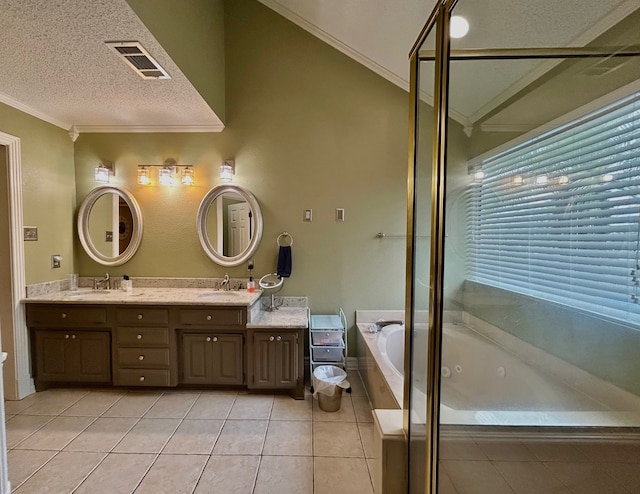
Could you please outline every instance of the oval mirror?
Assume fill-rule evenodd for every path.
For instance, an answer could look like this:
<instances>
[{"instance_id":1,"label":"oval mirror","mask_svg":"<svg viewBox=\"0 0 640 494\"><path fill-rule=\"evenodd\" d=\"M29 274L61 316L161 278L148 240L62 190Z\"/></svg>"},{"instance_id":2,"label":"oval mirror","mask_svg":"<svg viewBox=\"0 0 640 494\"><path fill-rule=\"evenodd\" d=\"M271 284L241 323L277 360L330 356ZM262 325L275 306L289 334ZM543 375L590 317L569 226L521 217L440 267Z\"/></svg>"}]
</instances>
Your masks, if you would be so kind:
<instances>
[{"instance_id":1,"label":"oval mirror","mask_svg":"<svg viewBox=\"0 0 640 494\"><path fill-rule=\"evenodd\" d=\"M135 254L141 242L143 227L142 215L139 205L131 193L123 188L106 185L91 190L80 206L77 223L80 241L87 255L100 264L110 266L117 266L125 263Z\"/></svg>"},{"instance_id":2,"label":"oval mirror","mask_svg":"<svg viewBox=\"0 0 640 494\"><path fill-rule=\"evenodd\" d=\"M198 211L197 224L199 239L204 250L211 259L222 266L237 266L249 260L255 253L260 242L263 228L263 221L261 212L258 202L252 193L240 186L228 184L216 186L207 193L201 203Z\"/></svg>"}]
</instances>

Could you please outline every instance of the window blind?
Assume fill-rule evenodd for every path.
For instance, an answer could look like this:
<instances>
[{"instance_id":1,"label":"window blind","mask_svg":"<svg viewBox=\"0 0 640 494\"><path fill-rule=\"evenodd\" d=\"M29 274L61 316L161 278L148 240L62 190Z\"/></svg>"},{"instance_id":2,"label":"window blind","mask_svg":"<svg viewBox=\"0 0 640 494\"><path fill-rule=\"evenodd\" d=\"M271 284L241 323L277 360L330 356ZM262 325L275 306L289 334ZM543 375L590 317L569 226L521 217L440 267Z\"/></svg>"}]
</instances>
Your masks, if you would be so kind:
<instances>
[{"instance_id":1,"label":"window blind","mask_svg":"<svg viewBox=\"0 0 640 494\"><path fill-rule=\"evenodd\" d=\"M615 318L640 327L639 281L640 275L640 92L618 102L474 163L471 168L478 178L472 188L469 212L470 279Z\"/></svg>"}]
</instances>

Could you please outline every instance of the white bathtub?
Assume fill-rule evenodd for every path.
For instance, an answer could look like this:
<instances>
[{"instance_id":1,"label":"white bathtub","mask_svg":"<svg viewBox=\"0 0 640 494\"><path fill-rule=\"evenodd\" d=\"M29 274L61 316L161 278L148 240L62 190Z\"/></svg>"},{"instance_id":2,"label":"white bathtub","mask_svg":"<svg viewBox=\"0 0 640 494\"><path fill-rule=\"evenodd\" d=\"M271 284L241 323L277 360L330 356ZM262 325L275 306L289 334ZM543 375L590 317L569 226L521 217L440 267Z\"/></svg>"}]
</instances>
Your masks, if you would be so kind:
<instances>
[{"instance_id":1,"label":"white bathtub","mask_svg":"<svg viewBox=\"0 0 640 494\"><path fill-rule=\"evenodd\" d=\"M640 399L593 376L585 381L585 372L563 363L562 377L568 376L572 385L526 363L465 324L446 323L444 327L441 375L441 422L448 424L560 425L640 425ZM402 390L394 390L392 386L402 386L404 362L404 326L390 325L375 335L368 332L370 325L359 325L362 338L396 398L398 405L402 407ZM413 375L414 403L423 402L426 410L425 388L426 356L415 354ZM426 328L415 329L414 337L418 340L426 338ZM575 382L588 383L582 389ZM595 396L584 389L598 391Z\"/></svg>"}]
</instances>

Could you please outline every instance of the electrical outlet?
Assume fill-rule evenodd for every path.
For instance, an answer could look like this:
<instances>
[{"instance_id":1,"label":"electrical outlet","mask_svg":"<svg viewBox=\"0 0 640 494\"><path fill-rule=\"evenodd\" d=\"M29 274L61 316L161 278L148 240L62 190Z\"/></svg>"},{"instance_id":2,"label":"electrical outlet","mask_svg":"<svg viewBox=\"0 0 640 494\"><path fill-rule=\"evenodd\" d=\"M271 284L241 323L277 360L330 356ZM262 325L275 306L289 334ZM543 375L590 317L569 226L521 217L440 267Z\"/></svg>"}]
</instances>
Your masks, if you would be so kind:
<instances>
[{"instance_id":1,"label":"electrical outlet","mask_svg":"<svg viewBox=\"0 0 640 494\"><path fill-rule=\"evenodd\" d=\"M36 227L25 226L24 229L24 236L23 234L24 241L37 241L38 239L38 228Z\"/></svg>"},{"instance_id":2,"label":"electrical outlet","mask_svg":"<svg viewBox=\"0 0 640 494\"><path fill-rule=\"evenodd\" d=\"M111 231L105 231L105 242L113 242L113 232Z\"/></svg>"}]
</instances>

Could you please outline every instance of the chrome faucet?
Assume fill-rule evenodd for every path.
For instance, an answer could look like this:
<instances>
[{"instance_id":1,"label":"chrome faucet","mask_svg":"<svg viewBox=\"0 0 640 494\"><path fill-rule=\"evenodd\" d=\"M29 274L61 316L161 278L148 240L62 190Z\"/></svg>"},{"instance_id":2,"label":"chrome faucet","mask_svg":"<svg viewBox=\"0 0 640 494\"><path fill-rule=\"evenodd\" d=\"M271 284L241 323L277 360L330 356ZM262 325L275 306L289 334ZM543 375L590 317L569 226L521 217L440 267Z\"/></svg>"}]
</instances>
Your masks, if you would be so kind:
<instances>
[{"instance_id":1,"label":"chrome faucet","mask_svg":"<svg viewBox=\"0 0 640 494\"><path fill-rule=\"evenodd\" d=\"M106 273L105 277L100 279L97 279L97 278L93 280L93 288L96 289L111 289L111 282L110 277L108 273Z\"/></svg>"},{"instance_id":2,"label":"chrome faucet","mask_svg":"<svg viewBox=\"0 0 640 494\"><path fill-rule=\"evenodd\" d=\"M225 274L224 278L221 283L221 286L225 292L230 290L230 279L228 275L229 274Z\"/></svg>"}]
</instances>

